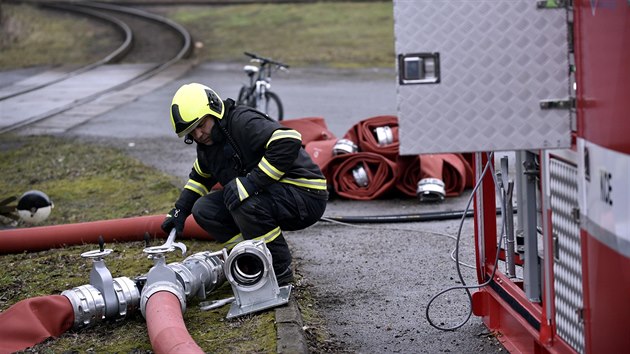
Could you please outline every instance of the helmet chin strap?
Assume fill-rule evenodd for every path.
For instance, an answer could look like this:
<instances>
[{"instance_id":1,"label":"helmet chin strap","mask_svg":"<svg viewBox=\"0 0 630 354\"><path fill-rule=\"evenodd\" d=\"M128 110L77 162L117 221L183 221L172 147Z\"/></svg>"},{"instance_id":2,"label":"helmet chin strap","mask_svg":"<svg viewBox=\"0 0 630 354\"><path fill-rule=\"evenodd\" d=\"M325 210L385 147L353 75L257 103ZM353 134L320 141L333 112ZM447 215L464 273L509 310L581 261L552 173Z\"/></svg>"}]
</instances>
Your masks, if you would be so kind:
<instances>
[{"instance_id":1,"label":"helmet chin strap","mask_svg":"<svg viewBox=\"0 0 630 354\"><path fill-rule=\"evenodd\" d=\"M221 125L219 120L217 117L213 117L221 132L223 133L225 137L228 142L232 147L235 153L234 153L233 157L236 163L235 169L240 175L245 176L247 173L241 157L242 153L237 144L231 135L223 125Z\"/></svg>"}]
</instances>

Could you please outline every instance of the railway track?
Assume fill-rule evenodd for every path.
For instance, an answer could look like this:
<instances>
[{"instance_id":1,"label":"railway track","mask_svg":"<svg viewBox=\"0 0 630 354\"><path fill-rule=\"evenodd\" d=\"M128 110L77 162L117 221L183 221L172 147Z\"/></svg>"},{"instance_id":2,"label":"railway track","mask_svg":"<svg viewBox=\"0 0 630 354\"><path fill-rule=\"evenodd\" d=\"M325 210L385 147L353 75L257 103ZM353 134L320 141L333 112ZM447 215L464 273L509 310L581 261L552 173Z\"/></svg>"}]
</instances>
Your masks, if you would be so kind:
<instances>
[{"instance_id":1,"label":"railway track","mask_svg":"<svg viewBox=\"0 0 630 354\"><path fill-rule=\"evenodd\" d=\"M157 74L169 71L185 70L186 65L179 65L192 51L192 38L184 27L167 18L135 8L110 4L86 2L76 3L60 2L41 4L54 10L71 12L111 23L122 35L121 45L99 60L73 71L60 74L45 73L18 83L3 88L0 92L0 134L10 132L31 130L32 133L60 133L82 124L100 112L107 110L108 97L125 96L128 100L134 93L139 94L146 89L146 81L157 80Z\"/></svg>"}]
</instances>

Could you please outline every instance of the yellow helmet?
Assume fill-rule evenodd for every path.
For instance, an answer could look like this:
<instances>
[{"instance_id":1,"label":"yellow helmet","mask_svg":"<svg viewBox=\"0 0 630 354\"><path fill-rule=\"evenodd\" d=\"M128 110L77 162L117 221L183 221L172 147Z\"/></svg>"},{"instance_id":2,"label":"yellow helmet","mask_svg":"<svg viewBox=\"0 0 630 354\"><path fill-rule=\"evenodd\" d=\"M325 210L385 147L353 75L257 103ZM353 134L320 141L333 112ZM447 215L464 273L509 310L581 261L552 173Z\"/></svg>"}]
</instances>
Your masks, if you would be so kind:
<instances>
[{"instance_id":1,"label":"yellow helmet","mask_svg":"<svg viewBox=\"0 0 630 354\"><path fill-rule=\"evenodd\" d=\"M224 104L220 97L210 88L204 85L196 83L190 83L182 86L178 89L173 98L171 105L171 122L174 130L179 138L183 137L192 131L200 123L202 119L209 115L222 120L224 113Z\"/></svg>"}]
</instances>

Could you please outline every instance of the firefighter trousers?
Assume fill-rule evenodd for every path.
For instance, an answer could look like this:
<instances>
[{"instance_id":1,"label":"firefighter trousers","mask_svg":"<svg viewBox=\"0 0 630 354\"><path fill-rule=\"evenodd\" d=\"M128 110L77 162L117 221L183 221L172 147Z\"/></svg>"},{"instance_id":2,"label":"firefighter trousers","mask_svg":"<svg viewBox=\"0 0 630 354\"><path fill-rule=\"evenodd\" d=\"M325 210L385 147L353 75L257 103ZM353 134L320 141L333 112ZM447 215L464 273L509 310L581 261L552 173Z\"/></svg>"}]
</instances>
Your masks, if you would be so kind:
<instances>
[{"instance_id":1,"label":"firefighter trousers","mask_svg":"<svg viewBox=\"0 0 630 354\"><path fill-rule=\"evenodd\" d=\"M222 190L212 192L197 200L192 209L192 214L199 226L205 230L219 242L225 244L230 249L236 245L239 241L253 239L263 239L272 256L274 271L278 274L286 269L291 263L292 257L288 246L281 230L289 231L300 230L312 225L320 219L326 209L327 191L312 191L284 183L274 183L264 190L250 196L241 205L230 212L224 204Z\"/></svg>"}]
</instances>

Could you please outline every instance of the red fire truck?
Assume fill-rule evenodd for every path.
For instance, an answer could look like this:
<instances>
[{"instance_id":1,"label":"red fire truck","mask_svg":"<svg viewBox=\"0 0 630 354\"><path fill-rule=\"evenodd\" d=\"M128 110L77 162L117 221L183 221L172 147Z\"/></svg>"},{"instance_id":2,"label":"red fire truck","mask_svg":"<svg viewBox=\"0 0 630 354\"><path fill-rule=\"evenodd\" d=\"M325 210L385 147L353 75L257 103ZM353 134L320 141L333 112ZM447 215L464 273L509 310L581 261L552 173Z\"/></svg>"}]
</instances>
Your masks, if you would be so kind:
<instances>
[{"instance_id":1,"label":"red fire truck","mask_svg":"<svg viewBox=\"0 0 630 354\"><path fill-rule=\"evenodd\" d=\"M474 152L476 181L479 185L474 198L477 279L483 286L471 296L473 313L481 318L510 352L561 353L618 353L630 351L630 1L626 0L440 0L394 0L401 154L452 152ZM497 218L497 206L504 212Z\"/></svg>"}]
</instances>

